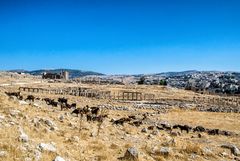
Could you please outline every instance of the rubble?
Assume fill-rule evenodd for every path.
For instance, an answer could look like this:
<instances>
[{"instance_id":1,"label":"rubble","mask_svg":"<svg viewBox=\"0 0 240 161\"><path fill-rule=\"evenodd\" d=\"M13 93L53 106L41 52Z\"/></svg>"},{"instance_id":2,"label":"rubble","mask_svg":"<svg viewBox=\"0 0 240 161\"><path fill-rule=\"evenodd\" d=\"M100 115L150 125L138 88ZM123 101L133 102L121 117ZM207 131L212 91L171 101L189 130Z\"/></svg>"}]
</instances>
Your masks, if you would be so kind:
<instances>
[{"instance_id":1,"label":"rubble","mask_svg":"<svg viewBox=\"0 0 240 161\"><path fill-rule=\"evenodd\" d=\"M169 156L171 152L171 148L167 147L162 147L160 150L160 154L164 156Z\"/></svg>"},{"instance_id":2,"label":"rubble","mask_svg":"<svg viewBox=\"0 0 240 161\"><path fill-rule=\"evenodd\" d=\"M8 155L7 151L0 151L0 159L2 157L6 157Z\"/></svg>"},{"instance_id":3,"label":"rubble","mask_svg":"<svg viewBox=\"0 0 240 161\"><path fill-rule=\"evenodd\" d=\"M20 111L18 110L11 110L10 113L11 116L14 117L15 117L20 114Z\"/></svg>"},{"instance_id":4,"label":"rubble","mask_svg":"<svg viewBox=\"0 0 240 161\"><path fill-rule=\"evenodd\" d=\"M25 134L22 130L21 133L19 137L19 141L27 143L25 142L28 142L29 138L27 134Z\"/></svg>"},{"instance_id":5,"label":"rubble","mask_svg":"<svg viewBox=\"0 0 240 161\"><path fill-rule=\"evenodd\" d=\"M48 144L44 143L40 143L38 146L38 147L40 150L41 151L55 152L57 151L57 150L54 144L52 143L46 143Z\"/></svg>"},{"instance_id":6,"label":"rubble","mask_svg":"<svg viewBox=\"0 0 240 161\"><path fill-rule=\"evenodd\" d=\"M131 161L138 161L138 156L139 158L138 154L139 156L138 151L136 148L132 147L130 148L128 148L123 158L123 159Z\"/></svg>"},{"instance_id":7,"label":"rubble","mask_svg":"<svg viewBox=\"0 0 240 161\"><path fill-rule=\"evenodd\" d=\"M234 154L236 156L240 156L240 152L239 148L235 145L231 144L225 144L220 146L223 148L226 148L231 150L232 154Z\"/></svg>"},{"instance_id":8,"label":"rubble","mask_svg":"<svg viewBox=\"0 0 240 161\"><path fill-rule=\"evenodd\" d=\"M52 161L65 161L62 157L58 156Z\"/></svg>"}]
</instances>

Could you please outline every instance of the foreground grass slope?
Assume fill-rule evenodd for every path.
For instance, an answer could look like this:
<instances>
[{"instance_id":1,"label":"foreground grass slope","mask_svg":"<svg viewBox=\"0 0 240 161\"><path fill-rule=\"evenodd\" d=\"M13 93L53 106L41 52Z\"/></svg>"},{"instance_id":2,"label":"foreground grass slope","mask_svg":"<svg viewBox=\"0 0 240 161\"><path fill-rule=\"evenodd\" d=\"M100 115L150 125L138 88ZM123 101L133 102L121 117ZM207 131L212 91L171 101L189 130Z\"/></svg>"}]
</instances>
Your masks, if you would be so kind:
<instances>
[{"instance_id":1,"label":"foreground grass slope","mask_svg":"<svg viewBox=\"0 0 240 161\"><path fill-rule=\"evenodd\" d=\"M71 114L71 110L60 111L60 107L54 107L47 105L44 101L38 100L31 102L20 101L13 97L9 97L5 95L4 91L17 91L19 86L35 87L50 88L63 88L77 86L79 84L53 83L49 83L36 77L14 76L8 75L0 79L0 96L0 160L7 161L30 161L34 160L45 161L52 161L58 156L67 161L91 161L98 160L117 161L124 156L128 148L133 147L138 151L138 160L142 161L187 160L239 160L239 156L234 155L230 149L220 147L226 144L234 145L239 148L240 146L240 113L198 112L194 106L190 108L180 108L176 105L166 110L154 110L150 108L136 108L137 105L143 102L120 102L111 100L84 98L86 97L64 96L72 103L77 103L77 107L92 106L104 106L115 107L110 109L103 109L108 116L101 125L97 122L87 122L85 117L81 118ZM192 92L158 86L142 86L128 85L124 86L114 85L91 85L81 84L81 86L114 92L123 91L137 91L141 92L152 93L161 98L178 99L185 103L194 97L200 95ZM198 126L202 126L206 128L225 130L239 134L234 136L212 135L190 131L189 133L175 129L171 131L157 129L155 125L161 123L166 123L172 125L178 124L187 125L194 127ZM143 124L138 127L127 123L120 125L113 125L112 121L134 115L141 120L147 113L147 117ZM32 93L35 97L57 99L62 96L58 95L38 94ZM25 99L30 93L22 93ZM216 97L208 95L203 95L204 97Z\"/></svg>"},{"instance_id":2,"label":"foreground grass slope","mask_svg":"<svg viewBox=\"0 0 240 161\"><path fill-rule=\"evenodd\" d=\"M99 129L98 123L86 122L84 118L82 122L78 117L70 115L70 111L60 111L60 108L52 108L40 102L33 104L21 105L18 100L10 99L1 91L0 102L0 114L1 118L0 127L0 151L6 153L0 157L0 160L47 160L52 161L56 156L60 156L66 160L117 160L124 155L127 148L132 147L138 148L139 156L139 160L231 160L235 158L228 149L224 149L219 146L225 143L235 144L240 147L240 137L210 136L204 133L200 139L196 133L188 133L183 132L180 136L173 136L165 131L159 131L155 132L150 130L143 133L142 129L147 126L135 127L128 124L121 126L112 125L110 119L116 119L130 115L140 116L146 112L141 110L119 111L108 110L109 117L105 120ZM156 114L149 118L153 121L167 121L170 123L183 123L195 126L200 125L211 128L211 127L229 130L239 133L240 129L239 114L224 113L207 113L187 110L172 110L165 114ZM41 150L38 147L40 143L53 144L57 151ZM91 100L84 98L80 98L80 102L91 105L101 104L105 102ZM19 140L21 134L20 130L21 128L28 137L26 142ZM168 147L170 150L169 154L164 155L159 151L163 147ZM45 123L47 119L54 124L54 128Z\"/></svg>"}]
</instances>

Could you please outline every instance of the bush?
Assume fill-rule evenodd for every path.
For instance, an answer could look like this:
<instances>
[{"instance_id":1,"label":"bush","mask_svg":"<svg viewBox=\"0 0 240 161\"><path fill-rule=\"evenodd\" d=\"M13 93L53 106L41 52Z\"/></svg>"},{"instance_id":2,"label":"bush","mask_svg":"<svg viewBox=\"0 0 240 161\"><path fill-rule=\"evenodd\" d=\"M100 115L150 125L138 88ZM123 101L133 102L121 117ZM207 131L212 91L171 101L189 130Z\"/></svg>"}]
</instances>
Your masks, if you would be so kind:
<instances>
[{"instance_id":1,"label":"bush","mask_svg":"<svg viewBox=\"0 0 240 161\"><path fill-rule=\"evenodd\" d=\"M143 85L145 81L145 77L141 77L139 81L138 82L139 85Z\"/></svg>"},{"instance_id":2,"label":"bush","mask_svg":"<svg viewBox=\"0 0 240 161\"><path fill-rule=\"evenodd\" d=\"M167 85L167 81L165 80L160 80L159 82L159 86L160 85L166 86Z\"/></svg>"}]
</instances>

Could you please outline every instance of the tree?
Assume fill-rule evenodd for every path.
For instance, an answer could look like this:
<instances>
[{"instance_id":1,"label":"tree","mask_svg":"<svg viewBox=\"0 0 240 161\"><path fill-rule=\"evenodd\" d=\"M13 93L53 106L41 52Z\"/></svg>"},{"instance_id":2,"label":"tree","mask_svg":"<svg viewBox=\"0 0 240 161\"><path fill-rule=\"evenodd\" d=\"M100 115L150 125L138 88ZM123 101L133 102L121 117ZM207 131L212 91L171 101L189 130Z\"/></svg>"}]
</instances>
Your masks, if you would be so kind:
<instances>
[{"instance_id":1,"label":"tree","mask_svg":"<svg viewBox=\"0 0 240 161\"><path fill-rule=\"evenodd\" d=\"M167 86L167 81L165 80L160 80L159 83L159 85Z\"/></svg>"},{"instance_id":2,"label":"tree","mask_svg":"<svg viewBox=\"0 0 240 161\"><path fill-rule=\"evenodd\" d=\"M139 85L143 85L145 81L145 77L143 75L138 82Z\"/></svg>"}]
</instances>

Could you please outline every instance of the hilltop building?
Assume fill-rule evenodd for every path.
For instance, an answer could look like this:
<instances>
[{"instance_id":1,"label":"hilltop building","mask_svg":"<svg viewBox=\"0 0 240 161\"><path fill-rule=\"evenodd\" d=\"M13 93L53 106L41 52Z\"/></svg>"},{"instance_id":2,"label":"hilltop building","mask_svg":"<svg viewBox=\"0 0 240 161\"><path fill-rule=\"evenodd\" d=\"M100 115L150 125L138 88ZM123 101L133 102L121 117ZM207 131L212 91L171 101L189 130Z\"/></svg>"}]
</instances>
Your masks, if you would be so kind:
<instances>
[{"instance_id":1,"label":"hilltop building","mask_svg":"<svg viewBox=\"0 0 240 161\"><path fill-rule=\"evenodd\" d=\"M65 71L61 71L60 73L56 73L44 72L42 75L42 79L60 79L69 80L69 72Z\"/></svg>"}]
</instances>

